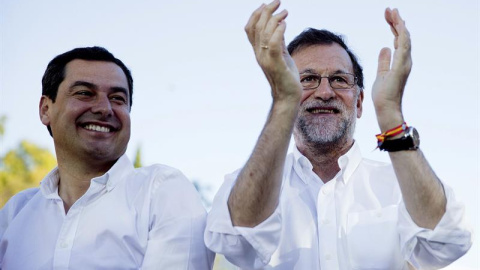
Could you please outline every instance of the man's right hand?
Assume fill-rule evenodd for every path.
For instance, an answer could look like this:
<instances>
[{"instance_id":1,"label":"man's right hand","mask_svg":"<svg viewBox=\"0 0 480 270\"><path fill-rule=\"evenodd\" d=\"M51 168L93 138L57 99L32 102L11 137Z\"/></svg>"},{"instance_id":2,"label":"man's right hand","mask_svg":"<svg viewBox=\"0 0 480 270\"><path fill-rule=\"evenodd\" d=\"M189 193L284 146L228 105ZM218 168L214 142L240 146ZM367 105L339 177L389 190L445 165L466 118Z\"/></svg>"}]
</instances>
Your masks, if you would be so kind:
<instances>
[{"instance_id":1,"label":"man's right hand","mask_svg":"<svg viewBox=\"0 0 480 270\"><path fill-rule=\"evenodd\" d=\"M272 16L281 3L276 0L268 5L263 5L254 12L245 28L246 32L255 52L256 58L271 85L273 101L269 116L251 156L239 174L228 200L228 205L233 226L254 227L261 223L273 214L279 202L279 197L282 180L283 169L288 148L302 93L302 89L297 68L286 48L284 40L286 10Z\"/></svg>"},{"instance_id":2,"label":"man's right hand","mask_svg":"<svg viewBox=\"0 0 480 270\"><path fill-rule=\"evenodd\" d=\"M287 50L284 39L284 35L287 23L283 20L287 17L288 13L285 9L278 14L272 15L279 8L280 4L280 0L275 0L267 5L263 4L256 10L252 14L245 28L249 40L254 50L257 61L262 69L270 84L274 103L279 102L293 102L297 106L301 97L302 87L300 83L299 73L293 60Z\"/></svg>"}]
</instances>

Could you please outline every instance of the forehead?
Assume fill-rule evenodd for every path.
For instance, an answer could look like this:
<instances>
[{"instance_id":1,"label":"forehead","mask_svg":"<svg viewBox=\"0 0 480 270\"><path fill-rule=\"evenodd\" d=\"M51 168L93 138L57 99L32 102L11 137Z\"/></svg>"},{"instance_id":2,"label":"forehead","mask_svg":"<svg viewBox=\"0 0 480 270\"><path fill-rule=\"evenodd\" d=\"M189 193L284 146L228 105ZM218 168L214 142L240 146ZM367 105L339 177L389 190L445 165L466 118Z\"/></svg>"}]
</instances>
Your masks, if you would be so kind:
<instances>
[{"instance_id":1,"label":"forehead","mask_svg":"<svg viewBox=\"0 0 480 270\"><path fill-rule=\"evenodd\" d=\"M112 62L102 61L94 61L78 59L74 59L67 64L65 68L65 73L64 82L67 81L84 81L101 86L103 85L108 86L123 87L128 89L128 84L126 76L123 71L119 66Z\"/></svg>"},{"instance_id":2,"label":"forehead","mask_svg":"<svg viewBox=\"0 0 480 270\"><path fill-rule=\"evenodd\" d=\"M326 75L337 72L342 72L353 73L353 64L347 52L339 45L335 43L328 45L312 45L301 49L293 54L292 58L296 64L298 71L301 73L308 71L317 73L322 75Z\"/></svg>"}]
</instances>

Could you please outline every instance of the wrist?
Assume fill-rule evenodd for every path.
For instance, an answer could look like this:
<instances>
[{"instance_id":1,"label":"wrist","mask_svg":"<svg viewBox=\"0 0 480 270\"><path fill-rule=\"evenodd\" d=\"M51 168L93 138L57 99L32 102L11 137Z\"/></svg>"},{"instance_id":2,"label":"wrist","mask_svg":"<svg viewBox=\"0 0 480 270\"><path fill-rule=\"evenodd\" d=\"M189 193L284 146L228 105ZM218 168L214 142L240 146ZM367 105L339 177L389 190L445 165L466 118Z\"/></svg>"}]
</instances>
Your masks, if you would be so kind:
<instances>
[{"instance_id":1,"label":"wrist","mask_svg":"<svg viewBox=\"0 0 480 270\"><path fill-rule=\"evenodd\" d=\"M408 128L408 126L406 122L401 123L403 124L394 127L379 134L375 135L378 141L378 146L381 146L385 141L389 140L393 140L402 137L402 136Z\"/></svg>"},{"instance_id":2,"label":"wrist","mask_svg":"<svg viewBox=\"0 0 480 270\"><path fill-rule=\"evenodd\" d=\"M296 117L297 114L300 106L300 102L298 101L281 99L283 100L274 100L272 104L271 111L272 115L273 114L283 115L285 117L289 115Z\"/></svg>"},{"instance_id":3,"label":"wrist","mask_svg":"<svg viewBox=\"0 0 480 270\"><path fill-rule=\"evenodd\" d=\"M387 132L386 131L398 126L405 122L405 121L401 112L391 113L392 112L388 113L383 113L381 114L377 113L377 120L380 130L381 133Z\"/></svg>"}]
</instances>

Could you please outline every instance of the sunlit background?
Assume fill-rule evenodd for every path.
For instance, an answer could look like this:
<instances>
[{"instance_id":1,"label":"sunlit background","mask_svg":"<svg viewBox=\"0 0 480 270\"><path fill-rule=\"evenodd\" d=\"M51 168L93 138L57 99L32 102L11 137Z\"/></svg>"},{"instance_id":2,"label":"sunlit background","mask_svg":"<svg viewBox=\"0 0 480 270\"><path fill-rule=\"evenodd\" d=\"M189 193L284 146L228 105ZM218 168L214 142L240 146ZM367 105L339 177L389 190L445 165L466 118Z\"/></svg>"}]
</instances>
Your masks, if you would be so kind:
<instances>
[{"instance_id":1,"label":"sunlit background","mask_svg":"<svg viewBox=\"0 0 480 270\"><path fill-rule=\"evenodd\" d=\"M25 140L54 152L52 141L46 129L39 120L38 105L41 92L41 78L48 62L57 55L75 47L97 45L105 47L126 63L134 76L134 96L132 112L132 135L127 153L133 159L140 148L142 165L163 163L180 169L203 188L206 200L211 200L222 182L224 175L242 166L250 154L265 120L271 101L268 85L257 65L243 29L252 11L263 2L256 0L236 1L204 0L153 1L43 0L0 0L1 59L0 64L0 117L5 116L4 133L0 140L0 157ZM360 58L365 74L366 96L363 116L357 123L356 138L365 157L388 161L388 154L374 151L378 129L371 99L371 86L375 78L377 56L381 47L393 45L393 38L383 16L385 7L398 7L410 31L413 44L413 70L408 82L404 99L404 114L408 124L417 127L421 136L421 146L430 163L445 183L453 187L458 198L465 203L467 218L474 229L479 227L479 10L478 0L381 1L377 0L356 1L284 0L281 6L289 11L286 38L287 42L306 27L325 28L345 35L348 43ZM479 269L479 237L475 237L473 249L448 269Z\"/></svg>"}]
</instances>

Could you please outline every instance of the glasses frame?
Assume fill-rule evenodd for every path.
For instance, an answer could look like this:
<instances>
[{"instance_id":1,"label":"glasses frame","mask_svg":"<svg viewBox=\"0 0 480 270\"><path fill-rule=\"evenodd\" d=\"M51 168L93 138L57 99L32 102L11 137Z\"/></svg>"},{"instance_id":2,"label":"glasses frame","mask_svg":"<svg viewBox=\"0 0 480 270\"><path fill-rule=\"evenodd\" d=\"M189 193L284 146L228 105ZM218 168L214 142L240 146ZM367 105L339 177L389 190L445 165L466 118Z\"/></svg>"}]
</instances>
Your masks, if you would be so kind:
<instances>
[{"instance_id":1,"label":"glasses frame","mask_svg":"<svg viewBox=\"0 0 480 270\"><path fill-rule=\"evenodd\" d=\"M333 89L344 90L350 89L357 84L358 80L358 78L355 74L349 73L337 73L326 76L322 76L319 74L307 72L303 72L305 73L299 73L300 77L305 74L318 76L320 78L317 85L318 86L306 88L304 86L303 90L313 90L319 87L323 78L326 78L330 87ZM346 84L350 87L346 88L340 88L334 87L332 86L332 82L330 81L330 77L337 75L341 75L339 74L344 74L351 75L354 77L354 81L353 84Z\"/></svg>"}]
</instances>

